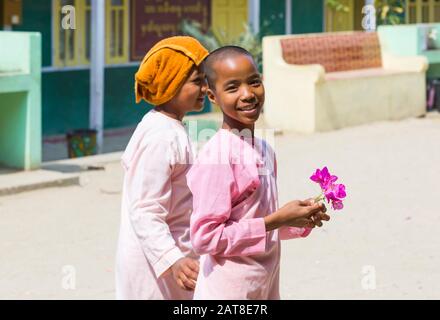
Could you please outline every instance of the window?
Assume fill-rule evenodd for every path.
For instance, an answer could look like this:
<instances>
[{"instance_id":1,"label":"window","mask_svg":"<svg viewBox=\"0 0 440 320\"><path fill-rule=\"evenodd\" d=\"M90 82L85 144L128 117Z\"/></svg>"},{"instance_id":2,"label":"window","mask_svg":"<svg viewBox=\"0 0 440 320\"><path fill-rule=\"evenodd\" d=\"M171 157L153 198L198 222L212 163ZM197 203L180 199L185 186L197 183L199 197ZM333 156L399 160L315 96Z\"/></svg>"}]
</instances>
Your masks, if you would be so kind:
<instances>
[{"instance_id":1,"label":"window","mask_svg":"<svg viewBox=\"0 0 440 320\"><path fill-rule=\"evenodd\" d=\"M59 67L88 65L90 63L91 51L91 0L53 0L54 24L53 23L54 45L54 65ZM129 52L128 35L129 37L129 0L106 0L106 42L105 47L107 64L115 64L128 62ZM63 7L69 5L75 7L76 25L76 30L67 29L67 31L60 26L64 16L61 11Z\"/></svg>"},{"instance_id":2,"label":"window","mask_svg":"<svg viewBox=\"0 0 440 320\"><path fill-rule=\"evenodd\" d=\"M211 4L212 26L213 30L217 37L223 41L230 42L236 40L244 31L244 25L248 20L248 0L212 0Z\"/></svg>"},{"instance_id":3,"label":"window","mask_svg":"<svg viewBox=\"0 0 440 320\"><path fill-rule=\"evenodd\" d=\"M80 51L79 44L79 35L77 31L79 26L78 20L76 20L76 25L77 29L63 29L61 26L64 17L61 10L65 6L73 6L75 9L75 15L79 10L79 5L81 1L75 0L56 0L54 3L53 13L54 11L54 64L58 66L72 66L80 64L78 52Z\"/></svg>"},{"instance_id":4,"label":"window","mask_svg":"<svg viewBox=\"0 0 440 320\"><path fill-rule=\"evenodd\" d=\"M440 0L408 0L406 3L406 23L425 23L440 22Z\"/></svg>"},{"instance_id":5,"label":"window","mask_svg":"<svg viewBox=\"0 0 440 320\"><path fill-rule=\"evenodd\" d=\"M129 21L128 23L129 11L128 4L129 0L113 0L109 1L107 0L106 17L106 59L108 64L123 63L128 61L129 51L128 53L129 45L128 41Z\"/></svg>"},{"instance_id":6,"label":"window","mask_svg":"<svg viewBox=\"0 0 440 320\"><path fill-rule=\"evenodd\" d=\"M340 0L339 3L348 8L348 12L340 11L333 8L328 5L325 5L325 24L326 24L325 28L326 32L346 31L354 29L354 11L355 13L354 6L355 4L353 0Z\"/></svg>"},{"instance_id":7,"label":"window","mask_svg":"<svg viewBox=\"0 0 440 320\"><path fill-rule=\"evenodd\" d=\"M406 17L407 23L416 23L417 21L417 7L416 0L408 0L407 2Z\"/></svg>"}]
</instances>

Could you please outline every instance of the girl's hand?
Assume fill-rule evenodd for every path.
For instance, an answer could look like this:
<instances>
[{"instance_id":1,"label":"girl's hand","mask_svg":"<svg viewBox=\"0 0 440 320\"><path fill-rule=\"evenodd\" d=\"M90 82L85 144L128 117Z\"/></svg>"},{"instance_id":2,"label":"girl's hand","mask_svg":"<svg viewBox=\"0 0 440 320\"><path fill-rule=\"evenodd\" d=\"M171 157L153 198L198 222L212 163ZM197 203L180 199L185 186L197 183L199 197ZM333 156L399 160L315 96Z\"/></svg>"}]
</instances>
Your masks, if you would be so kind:
<instances>
[{"instance_id":1,"label":"girl's hand","mask_svg":"<svg viewBox=\"0 0 440 320\"><path fill-rule=\"evenodd\" d=\"M291 201L274 213L265 217L266 230L268 231L276 229L283 226L300 227L313 228L316 226L322 226L322 220L328 221L331 218L325 213L326 209L324 205L320 203L314 203L311 199L303 201L299 200Z\"/></svg>"},{"instance_id":2,"label":"girl's hand","mask_svg":"<svg viewBox=\"0 0 440 320\"><path fill-rule=\"evenodd\" d=\"M177 261L171 266L171 270L173 275L173 277L176 282L181 289L189 291L194 291L196 283L199 270L199 263L197 260L189 258L182 258Z\"/></svg>"},{"instance_id":3,"label":"girl's hand","mask_svg":"<svg viewBox=\"0 0 440 320\"><path fill-rule=\"evenodd\" d=\"M311 215L311 217L310 217L313 222L315 226L322 227L323 224L321 220L328 221L330 220L330 216L325 213L327 210L327 209L324 203L321 203L323 209L321 212ZM316 201L312 198L310 198L304 201L307 203L309 204L307 205L312 205L316 203Z\"/></svg>"}]
</instances>

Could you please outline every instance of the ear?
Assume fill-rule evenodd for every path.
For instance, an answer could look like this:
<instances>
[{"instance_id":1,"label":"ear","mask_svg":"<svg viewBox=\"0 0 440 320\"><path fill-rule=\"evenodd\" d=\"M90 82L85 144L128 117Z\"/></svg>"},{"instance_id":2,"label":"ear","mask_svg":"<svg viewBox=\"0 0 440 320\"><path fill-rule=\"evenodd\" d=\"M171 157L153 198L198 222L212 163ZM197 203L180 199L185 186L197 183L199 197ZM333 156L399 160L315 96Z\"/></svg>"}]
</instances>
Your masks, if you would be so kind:
<instances>
[{"instance_id":1,"label":"ear","mask_svg":"<svg viewBox=\"0 0 440 320\"><path fill-rule=\"evenodd\" d=\"M209 99L211 103L218 105L215 93L212 89L208 88L207 93L208 99Z\"/></svg>"}]
</instances>

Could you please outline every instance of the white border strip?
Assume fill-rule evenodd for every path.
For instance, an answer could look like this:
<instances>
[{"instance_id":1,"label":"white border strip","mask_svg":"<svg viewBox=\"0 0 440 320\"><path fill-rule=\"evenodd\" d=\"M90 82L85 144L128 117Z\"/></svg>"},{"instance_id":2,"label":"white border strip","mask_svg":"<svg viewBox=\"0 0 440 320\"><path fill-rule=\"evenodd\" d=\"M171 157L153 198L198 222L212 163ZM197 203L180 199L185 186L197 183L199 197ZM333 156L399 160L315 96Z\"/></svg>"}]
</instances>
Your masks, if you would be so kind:
<instances>
[{"instance_id":1,"label":"white border strip","mask_svg":"<svg viewBox=\"0 0 440 320\"><path fill-rule=\"evenodd\" d=\"M59 67L47 66L42 68L42 73L62 72L75 71L90 70L90 66L88 65L84 65L82 66L61 67ZM106 70L107 69L115 68L130 67L137 67L140 65L140 61L138 62L132 62L120 64L109 64L105 65Z\"/></svg>"},{"instance_id":2,"label":"white border strip","mask_svg":"<svg viewBox=\"0 0 440 320\"><path fill-rule=\"evenodd\" d=\"M292 1L290 0L285 0L285 34L292 34Z\"/></svg>"}]
</instances>

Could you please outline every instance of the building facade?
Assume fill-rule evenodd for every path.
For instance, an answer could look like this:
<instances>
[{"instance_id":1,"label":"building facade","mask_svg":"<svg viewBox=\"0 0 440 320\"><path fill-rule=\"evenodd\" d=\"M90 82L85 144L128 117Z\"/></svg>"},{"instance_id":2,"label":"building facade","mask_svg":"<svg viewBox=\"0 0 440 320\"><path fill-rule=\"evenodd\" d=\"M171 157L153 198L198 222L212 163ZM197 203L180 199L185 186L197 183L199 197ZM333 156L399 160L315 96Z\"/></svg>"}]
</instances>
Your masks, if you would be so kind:
<instances>
[{"instance_id":1,"label":"building facade","mask_svg":"<svg viewBox=\"0 0 440 320\"><path fill-rule=\"evenodd\" d=\"M141 58L153 43L159 38L179 33L180 22L184 19L198 20L206 28L212 27L217 33L231 39L238 35L247 23L267 34L286 33L286 1L282 0L113 0L106 0L105 44L104 127L109 128L132 126L152 107L145 103L135 104L133 92L133 79ZM90 84L91 0L0 0L1 8L19 4L18 15L9 20L2 15L0 29L18 31L39 31L42 35L42 114L43 136L63 134L70 130L89 127ZM292 0L290 17L292 32L322 32L323 0L298 1ZM75 10L75 21L66 21L70 6ZM66 29L62 27L62 22L75 24L75 29ZM203 112L211 111L208 104ZM305 21L298 23L299 16Z\"/></svg>"},{"instance_id":2,"label":"building facade","mask_svg":"<svg viewBox=\"0 0 440 320\"><path fill-rule=\"evenodd\" d=\"M199 21L205 30L211 28L217 36L222 37L227 41L237 37L244 29L244 24L249 24L262 35L351 30L361 30L361 7L371 0L339 0L351 9L347 12L336 12L326 5L326 0L113 0L105 0L105 73L104 96L104 128L114 128L132 126L152 107L145 103L135 104L133 92L134 75L143 56L152 44L160 38L179 33L179 25L185 19ZM63 134L70 130L89 127L90 89L91 21L91 0L0 0L0 29L17 31L39 31L42 36L42 114L43 136ZM408 14L405 19L409 22L435 21L440 13L440 0L410 0L406 3ZM66 21L70 7L75 10L75 21ZM17 11L16 15L5 15L5 6ZM63 28L63 23L75 24L75 29ZM208 103L203 113L211 111Z\"/></svg>"}]
</instances>

